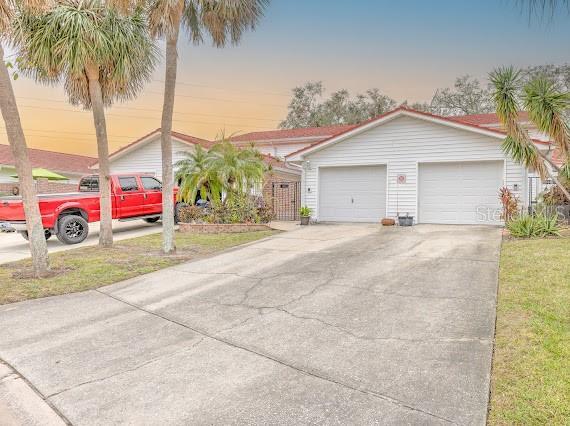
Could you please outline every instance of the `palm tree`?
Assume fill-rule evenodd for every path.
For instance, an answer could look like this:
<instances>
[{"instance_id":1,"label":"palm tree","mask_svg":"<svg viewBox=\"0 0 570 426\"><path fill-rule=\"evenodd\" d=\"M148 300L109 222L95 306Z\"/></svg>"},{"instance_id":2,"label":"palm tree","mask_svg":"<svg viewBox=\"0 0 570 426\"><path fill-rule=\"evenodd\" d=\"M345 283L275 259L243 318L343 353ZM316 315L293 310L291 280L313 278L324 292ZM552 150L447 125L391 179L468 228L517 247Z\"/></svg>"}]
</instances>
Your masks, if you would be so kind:
<instances>
[{"instance_id":1,"label":"palm tree","mask_svg":"<svg viewBox=\"0 0 570 426\"><path fill-rule=\"evenodd\" d=\"M127 14L120 14L100 0L63 0L46 13L38 16L22 14L16 25L18 39L26 65L24 71L40 82L55 83L63 80L70 103L92 110L98 148L101 220L99 243L101 247L110 247L113 241L107 132L104 107L111 105L114 100L125 100L133 98L149 78L156 61L156 49L149 34L142 10L138 8Z\"/></svg>"},{"instance_id":2,"label":"palm tree","mask_svg":"<svg viewBox=\"0 0 570 426\"><path fill-rule=\"evenodd\" d=\"M238 194L248 193L252 189L259 185L262 181L267 168L263 160L262 154L254 148L250 147L244 149L240 149L224 138L210 148L209 155L211 156L210 165L211 168L221 183L227 200Z\"/></svg>"},{"instance_id":3,"label":"palm tree","mask_svg":"<svg viewBox=\"0 0 570 426\"><path fill-rule=\"evenodd\" d=\"M194 204L198 193L199 192L202 199L214 202L221 199L223 190L221 183L211 165L212 156L198 144L194 150L185 154L185 158L179 161L175 164L176 172L175 180L180 183L178 198L182 201L187 203Z\"/></svg>"},{"instance_id":4,"label":"palm tree","mask_svg":"<svg viewBox=\"0 0 570 426\"><path fill-rule=\"evenodd\" d=\"M179 199L194 204L198 190L202 198L210 201L214 204L218 204L223 201L231 200L234 196L248 193L262 182L266 171L268 170L261 153L253 148L239 149L224 138L206 151L198 145L193 152L188 153L185 158L177 162L174 166L177 168L176 179L182 181L179 193Z\"/></svg>"},{"instance_id":5,"label":"palm tree","mask_svg":"<svg viewBox=\"0 0 570 426\"><path fill-rule=\"evenodd\" d=\"M249 28L253 29L263 13L267 0L151 0L149 15L150 26L153 36L166 38L164 97L162 110L161 133L163 194L171 194L173 190L172 147L171 135L177 72L177 45L181 26L187 31L192 41L196 44L204 42L204 32L211 36L213 43L216 47L223 47L230 41L234 44L238 43L243 33ZM174 207L172 197L164 196L163 201L163 252L167 254L175 252L174 231Z\"/></svg>"},{"instance_id":6,"label":"palm tree","mask_svg":"<svg viewBox=\"0 0 570 426\"><path fill-rule=\"evenodd\" d=\"M553 83L544 78L539 77L531 81L522 88L521 73L512 67L495 69L490 75L490 80L494 86L493 97L498 117L508 134L503 143L503 150L516 161L534 170L543 178L548 175L570 201L570 194L556 176L562 169L547 155L538 149L532 141L528 133L518 122L518 115L521 108L521 101L531 120L539 130L550 136L556 148L561 154L565 164L570 164L570 130L563 115L570 107L570 94L566 92L559 92Z\"/></svg>"},{"instance_id":7,"label":"palm tree","mask_svg":"<svg viewBox=\"0 0 570 426\"><path fill-rule=\"evenodd\" d=\"M34 275L38 277L45 276L49 270L49 262L47 246L35 189L25 136L23 131L7 65L4 59L4 53L2 42L9 40L11 35L11 22L14 16L15 4L8 0L0 0L0 109L5 123L6 131L11 149L14 158L19 181L25 215ZM22 6L35 10L43 4L23 2Z\"/></svg>"}]
</instances>

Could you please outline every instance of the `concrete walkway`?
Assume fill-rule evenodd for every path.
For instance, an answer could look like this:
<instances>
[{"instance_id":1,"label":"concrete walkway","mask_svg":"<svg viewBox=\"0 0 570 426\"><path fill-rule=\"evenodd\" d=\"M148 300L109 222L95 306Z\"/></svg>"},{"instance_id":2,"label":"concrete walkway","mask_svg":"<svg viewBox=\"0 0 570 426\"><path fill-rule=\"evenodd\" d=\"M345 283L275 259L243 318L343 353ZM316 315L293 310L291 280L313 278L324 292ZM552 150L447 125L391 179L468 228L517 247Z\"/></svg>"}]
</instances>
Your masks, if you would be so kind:
<instances>
[{"instance_id":1,"label":"concrete walkway","mask_svg":"<svg viewBox=\"0 0 570 426\"><path fill-rule=\"evenodd\" d=\"M383 229L373 225L317 225L293 231L207 259L188 263L94 291L0 306L0 358L10 364L73 424L317 424L485 424L494 328L500 229L485 227L425 226Z\"/></svg>"}]
</instances>

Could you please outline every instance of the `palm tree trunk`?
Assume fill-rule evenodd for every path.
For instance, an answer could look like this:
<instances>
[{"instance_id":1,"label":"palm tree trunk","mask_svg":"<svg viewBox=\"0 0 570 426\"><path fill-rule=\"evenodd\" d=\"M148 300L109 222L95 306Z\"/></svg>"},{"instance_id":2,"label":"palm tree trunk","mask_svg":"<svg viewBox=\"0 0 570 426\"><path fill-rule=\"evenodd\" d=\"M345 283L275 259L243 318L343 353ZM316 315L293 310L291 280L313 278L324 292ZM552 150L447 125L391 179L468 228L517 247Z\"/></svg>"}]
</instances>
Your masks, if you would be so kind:
<instances>
[{"instance_id":1,"label":"palm tree trunk","mask_svg":"<svg viewBox=\"0 0 570 426\"><path fill-rule=\"evenodd\" d=\"M163 243L162 249L165 254L173 254L176 250L174 236L174 218L173 181L173 166L172 143L171 135L175 95L175 89L177 73L177 45L180 23L180 16L174 20L172 31L167 37L165 59L165 81L161 128L162 181L163 185L162 209Z\"/></svg>"},{"instance_id":2,"label":"palm tree trunk","mask_svg":"<svg viewBox=\"0 0 570 426\"><path fill-rule=\"evenodd\" d=\"M86 70L89 81L89 91L96 134L97 142L99 170L100 204L100 224L99 247L111 247L113 243L112 222L111 187L107 131L101 88L99 80L99 71L97 66L87 66Z\"/></svg>"},{"instance_id":3,"label":"palm tree trunk","mask_svg":"<svg viewBox=\"0 0 570 426\"><path fill-rule=\"evenodd\" d=\"M26 142L22 127L9 73L4 60L4 51L0 43L0 108L5 123L6 131L15 163L20 185L27 228L34 275L38 277L45 276L49 270L49 262L47 245L32 174L32 168L29 160Z\"/></svg>"}]
</instances>

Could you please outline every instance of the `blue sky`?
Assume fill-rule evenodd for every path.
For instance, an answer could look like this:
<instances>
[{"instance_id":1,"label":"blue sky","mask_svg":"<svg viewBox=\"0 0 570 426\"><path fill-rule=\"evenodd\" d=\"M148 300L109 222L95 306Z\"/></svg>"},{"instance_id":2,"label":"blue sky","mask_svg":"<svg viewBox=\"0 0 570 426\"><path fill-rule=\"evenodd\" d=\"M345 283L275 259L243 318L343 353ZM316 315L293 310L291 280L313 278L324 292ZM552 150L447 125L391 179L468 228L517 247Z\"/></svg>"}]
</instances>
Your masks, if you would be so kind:
<instances>
[{"instance_id":1,"label":"blue sky","mask_svg":"<svg viewBox=\"0 0 570 426\"><path fill-rule=\"evenodd\" d=\"M552 19L530 18L517 0L439 1L409 1L365 0L341 1L311 0L272 0L256 31L245 34L239 46L217 50L209 45L193 46L183 37L180 42L179 69L174 129L204 138L213 138L223 130L226 134L276 128L285 115L291 88L307 81L322 80L329 91L345 88L353 93L376 87L398 101L428 101L436 88L451 86L457 76L468 74L484 79L489 71L500 65L521 66L570 62L570 14L559 10ZM34 147L89 154L96 153L91 114L68 105L62 87L42 87L24 77L14 83L29 144ZM153 79L135 101L117 105L109 110L108 121L111 151L158 127L160 118L163 65L159 64ZM5 136L0 133L0 143L6 143Z\"/></svg>"}]
</instances>

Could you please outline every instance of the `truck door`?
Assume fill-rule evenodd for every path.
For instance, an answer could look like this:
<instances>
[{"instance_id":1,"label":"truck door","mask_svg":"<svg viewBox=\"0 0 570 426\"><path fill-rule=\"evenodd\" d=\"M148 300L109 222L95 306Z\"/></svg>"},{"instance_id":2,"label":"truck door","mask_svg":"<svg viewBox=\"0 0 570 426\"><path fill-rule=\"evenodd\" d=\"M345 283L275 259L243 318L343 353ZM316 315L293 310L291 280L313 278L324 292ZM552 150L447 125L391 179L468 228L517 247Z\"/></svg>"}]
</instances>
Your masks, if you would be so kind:
<instances>
[{"instance_id":1,"label":"truck door","mask_svg":"<svg viewBox=\"0 0 570 426\"><path fill-rule=\"evenodd\" d=\"M119 187L117 188L116 199L117 218L123 218L144 215L144 205L145 201L143 189L139 186L138 179L134 176L119 176L118 179Z\"/></svg>"},{"instance_id":2,"label":"truck door","mask_svg":"<svg viewBox=\"0 0 570 426\"><path fill-rule=\"evenodd\" d=\"M140 178L145 195L145 202L144 213L145 215L157 213L157 214L161 214L162 210L162 186L161 182L157 179L151 176L141 176Z\"/></svg>"}]
</instances>

